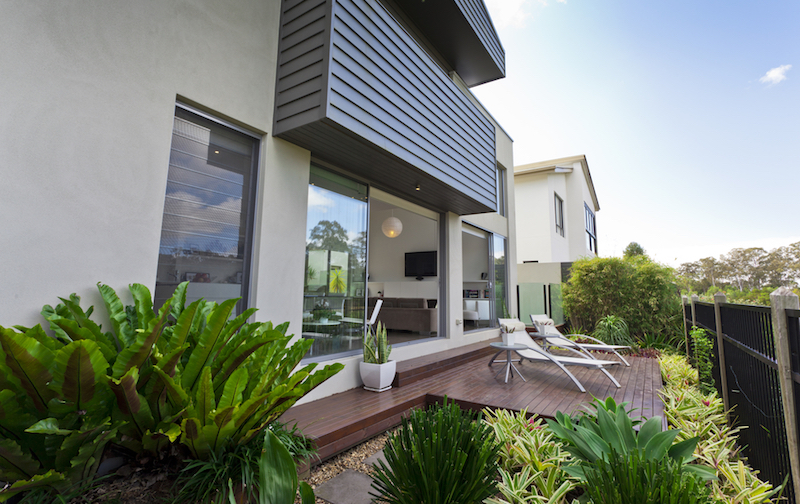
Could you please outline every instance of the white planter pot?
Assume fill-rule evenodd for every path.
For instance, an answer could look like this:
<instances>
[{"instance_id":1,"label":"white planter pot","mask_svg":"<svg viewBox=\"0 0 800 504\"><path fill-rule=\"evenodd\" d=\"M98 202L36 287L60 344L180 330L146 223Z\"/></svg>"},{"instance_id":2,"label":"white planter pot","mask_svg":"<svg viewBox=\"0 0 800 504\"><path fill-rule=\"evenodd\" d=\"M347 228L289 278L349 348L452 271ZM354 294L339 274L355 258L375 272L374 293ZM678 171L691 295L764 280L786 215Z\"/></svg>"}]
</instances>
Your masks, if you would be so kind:
<instances>
[{"instance_id":1,"label":"white planter pot","mask_svg":"<svg viewBox=\"0 0 800 504\"><path fill-rule=\"evenodd\" d=\"M360 362L360 374L366 390L377 392L381 392L390 389L396 372L396 361L391 360L384 364L377 364Z\"/></svg>"},{"instance_id":2,"label":"white planter pot","mask_svg":"<svg viewBox=\"0 0 800 504\"><path fill-rule=\"evenodd\" d=\"M510 346L508 345L512 345L516 342L515 341L514 333L503 332L501 333L503 345Z\"/></svg>"}]
</instances>

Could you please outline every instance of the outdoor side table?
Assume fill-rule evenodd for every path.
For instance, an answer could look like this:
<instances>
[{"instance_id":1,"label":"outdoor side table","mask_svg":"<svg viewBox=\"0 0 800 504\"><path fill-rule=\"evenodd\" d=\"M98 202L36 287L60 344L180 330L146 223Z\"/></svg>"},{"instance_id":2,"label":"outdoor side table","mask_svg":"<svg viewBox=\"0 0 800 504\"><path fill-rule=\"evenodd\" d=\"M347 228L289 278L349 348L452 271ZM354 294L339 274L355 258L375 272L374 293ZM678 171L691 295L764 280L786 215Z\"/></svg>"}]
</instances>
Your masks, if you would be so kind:
<instances>
[{"instance_id":1,"label":"outdoor side table","mask_svg":"<svg viewBox=\"0 0 800 504\"><path fill-rule=\"evenodd\" d=\"M526 381L517 368L513 365L511 353L529 348L525 345L520 344L504 345L503 343L495 342L491 342L490 346L499 350L492 358L489 363L490 368L494 362L502 363L505 362L505 383L507 383L510 375L513 379L512 369L518 374L523 381ZM506 361L495 361L498 355L504 351L506 352ZM495 378L503 371L502 367L495 376ZM522 361L522 357L520 355L520 362Z\"/></svg>"}]
</instances>

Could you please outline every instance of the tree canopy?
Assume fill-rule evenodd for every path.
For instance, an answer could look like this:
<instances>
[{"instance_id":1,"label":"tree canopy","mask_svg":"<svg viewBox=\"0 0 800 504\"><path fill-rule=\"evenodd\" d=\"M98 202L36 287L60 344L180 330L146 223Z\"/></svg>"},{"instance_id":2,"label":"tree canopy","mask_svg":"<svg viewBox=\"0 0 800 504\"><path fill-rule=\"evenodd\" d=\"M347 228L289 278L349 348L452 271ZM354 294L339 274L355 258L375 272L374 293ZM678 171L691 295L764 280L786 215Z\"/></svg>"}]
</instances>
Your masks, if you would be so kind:
<instances>
[{"instance_id":1,"label":"tree canopy","mask_svg":"<svg viewBox=\"0 0 800 504\"><path fill-rule=\"evenodd\" d=\"M797 287L800 276L800 241L768 251L761 247L737 248L731 250L717 259L713 257L702 258L697 261L684 263L679 266L678 271L682 278L684 286L689 290L700 293L705 293L712 287L718 288L733 287L740 291L747 291L781 287Z\"/></svg>"}]
</instances>

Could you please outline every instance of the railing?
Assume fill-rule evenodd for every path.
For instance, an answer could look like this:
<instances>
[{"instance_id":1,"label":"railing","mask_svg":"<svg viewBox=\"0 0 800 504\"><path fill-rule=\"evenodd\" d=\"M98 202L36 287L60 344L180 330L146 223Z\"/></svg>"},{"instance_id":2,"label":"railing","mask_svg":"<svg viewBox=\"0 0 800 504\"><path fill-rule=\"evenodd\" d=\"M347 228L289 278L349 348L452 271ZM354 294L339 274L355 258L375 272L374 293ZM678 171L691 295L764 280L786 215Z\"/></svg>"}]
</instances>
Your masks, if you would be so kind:
<instances>
[{"instance_id":1,"label":"railing","mask_svg":"<svg viewBox=\"0 0 800 504\"><path fill-rule=\"evenodd\" d=\"M773 307L727 304L723 295L715 295L715 303L700 303L695 296L688 305L684 297L684 313L687 330L693 325L707 330L711 334L714 348L712 372L717 390L723 398L732 425L747 426L738 433L743 454L754 468L760 470L760 477L776 485L781 484L787 475L792 475L783 494L794 504L800 470L800 454L798 450L799 412L796 407L800 404L800 309L796 296L789 291L779 290L772 294ZM781 373L783 366L788 370L791 363L791 372ZM789 390L789 395L782 393L782 388ZM797 309L785 309L791 305Z\"/></svg>"}]
</instances>

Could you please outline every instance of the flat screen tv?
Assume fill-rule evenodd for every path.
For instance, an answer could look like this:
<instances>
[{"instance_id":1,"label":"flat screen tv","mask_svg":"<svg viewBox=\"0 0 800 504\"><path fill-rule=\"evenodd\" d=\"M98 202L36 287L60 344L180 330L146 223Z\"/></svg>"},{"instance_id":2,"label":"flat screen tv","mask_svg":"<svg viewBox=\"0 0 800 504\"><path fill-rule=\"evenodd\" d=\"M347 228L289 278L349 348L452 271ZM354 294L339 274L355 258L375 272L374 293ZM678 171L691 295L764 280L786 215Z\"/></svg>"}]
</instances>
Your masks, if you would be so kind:
<instances>
[{"instance_id":1,"label":"flat screen tv","mask_svg":"<svg viewBox=\"0 0 800 504\"><path fill-rule=\"evenodd\" d=\"M427 251L425 252L413 252L405 254L405 277L416 277L416 278L437 276L437 251Z\"/></svg>"}]
</instances>

